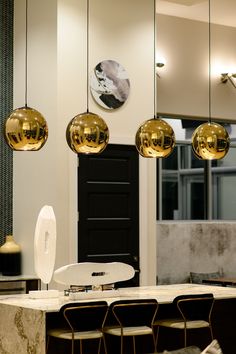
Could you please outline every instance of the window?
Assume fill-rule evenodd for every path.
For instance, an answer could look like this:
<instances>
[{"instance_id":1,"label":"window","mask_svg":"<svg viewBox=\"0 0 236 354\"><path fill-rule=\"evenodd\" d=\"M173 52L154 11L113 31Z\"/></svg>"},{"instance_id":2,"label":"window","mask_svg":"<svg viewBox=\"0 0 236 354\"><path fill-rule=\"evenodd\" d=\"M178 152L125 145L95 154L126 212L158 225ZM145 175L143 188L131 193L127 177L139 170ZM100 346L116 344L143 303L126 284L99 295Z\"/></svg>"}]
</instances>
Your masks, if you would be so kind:
<instances>
[{"instance_id":1,"label":"window","mask_svg":"<svg viewBox=\"0 0 236 354\"><path fill-rule=\"evenodd\" d=\"M235 139L231 139L231 143L229 152L223 160L218 160L208 161L198 160L193 153L190 140L186 140L178 141L173 152L168 158L157 161L157 175L160 180L157 181L157 215L160 215L159 219L166 220L200 220L209 219L236 220L236 144Z\"/></svg>"}]
</instances>

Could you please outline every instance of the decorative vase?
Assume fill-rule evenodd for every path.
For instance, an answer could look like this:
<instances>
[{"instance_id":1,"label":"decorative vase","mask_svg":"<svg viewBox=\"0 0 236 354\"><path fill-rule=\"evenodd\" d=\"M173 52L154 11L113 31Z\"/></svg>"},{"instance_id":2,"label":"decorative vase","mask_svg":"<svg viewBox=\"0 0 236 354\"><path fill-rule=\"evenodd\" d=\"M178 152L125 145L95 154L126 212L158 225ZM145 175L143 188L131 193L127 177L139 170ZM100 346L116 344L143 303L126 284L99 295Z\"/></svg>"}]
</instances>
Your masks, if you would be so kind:
<instances>
[{"instance_id":1,"label":"decorative vase","mask_svg":"<svg viewBox=\"0 0 236 354\"><path fill-rule=\"evenodd\" d=\"M5 243L0 247L1 267L2 275L12 276L15 275L20 275L21 273L21 247L15 241L13 236L12 235L8 235L7 234Z\"/></svg>"}]
</instances>

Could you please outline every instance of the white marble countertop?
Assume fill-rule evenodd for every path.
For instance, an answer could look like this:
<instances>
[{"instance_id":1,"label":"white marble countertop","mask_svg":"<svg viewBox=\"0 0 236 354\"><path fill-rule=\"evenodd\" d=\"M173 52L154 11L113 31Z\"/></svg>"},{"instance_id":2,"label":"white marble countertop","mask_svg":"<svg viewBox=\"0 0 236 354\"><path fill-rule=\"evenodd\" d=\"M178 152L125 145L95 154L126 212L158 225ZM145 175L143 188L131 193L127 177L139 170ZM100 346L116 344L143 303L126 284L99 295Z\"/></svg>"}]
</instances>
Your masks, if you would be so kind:
<instances>
[{"instance_id":1,"label":"white marble countertop","mask_svg":"<svg viewBox=\"0 0 236 354\"><path fill-rule=\"evenodd\" d=\"M99 292L101 291L92 291L85 293L77 293L75 298L73 299L60 293L58 298L54 298L34 299L30 298L28 294L10 295L4 295L0 296L0 307L2 304L15 306L48 312L55 312L59 310L62 305L68 302L78 301L101 300L101 299L106 300L109 304L116 300L128 298L155 298L161 304L166 304L171 303L176 296L184 294L191 294L212 293L216 299L236 298L236 287L226 287L190 284L175 284L169 285L150 286L140 287L124 288L116 290Z\"/></svg>"}]
</instances>

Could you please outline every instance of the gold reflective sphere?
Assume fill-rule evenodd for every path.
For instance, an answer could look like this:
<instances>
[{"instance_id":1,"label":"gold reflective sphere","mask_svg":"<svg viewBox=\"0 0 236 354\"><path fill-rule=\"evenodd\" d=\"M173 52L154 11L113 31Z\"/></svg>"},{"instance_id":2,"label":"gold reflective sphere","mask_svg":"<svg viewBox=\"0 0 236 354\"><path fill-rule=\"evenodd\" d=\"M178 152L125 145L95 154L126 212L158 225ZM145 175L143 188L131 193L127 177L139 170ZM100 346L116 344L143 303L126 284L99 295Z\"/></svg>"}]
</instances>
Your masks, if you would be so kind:
<instances>
[{"instance_id":1,"label":"gold reflective sphere","mask_svg":"<svg viewBox=\"0 0 236 354\"><path fill-rule=\"evenodd\" d=\"M154 118L144 122L139 128L136 134L136 145L137 149L141 156L145 157L164 158L170 155L174 148L175 144L175 136L174 132L172 128L168 123L163 120Z\"/></svg>"},{"instance_id":2,"label":"gold reflective sphere","mask_svg":"<svg viewBox=\"0 0 236 354\"><path fill-rule=\"evenodd\" d=\"M193 151L197 158L207 160L220 159L224 158L228 151L229 150L230 140L227 130L224 127L217 123L211 122L207 123L204 123L197 127L192 136L192 147Z\"/></svg>"},{"instance_id":3,"label":"gold reflective sphere","mask_svg":"<svg viewBox=\"0 0 236 354\"><path fill-rule=\"evenodd\" d=\"M107 126L105 122L101 117L96 114L89 112L85 112L74 117L70 122L67 127L66 134L66 139L69 146L75 153L94 154L102 152L106 147L108 143L109 137L109 131Z\"/></svg>"},{"instance_id":4,"label":"gold reflective sphere","mask_svg":"<svg viewBox=\"0 0 236 354\"><path fill-rule=\"evenodd\" d=\"M7 144L15 151L36 151L42 148L46 141L48 137L48 130L47 123L45 119L40 112L32 108L25 106L26 107L16 108L6 120L4 128L4 133Z\"/></svg>"}]
</instances>

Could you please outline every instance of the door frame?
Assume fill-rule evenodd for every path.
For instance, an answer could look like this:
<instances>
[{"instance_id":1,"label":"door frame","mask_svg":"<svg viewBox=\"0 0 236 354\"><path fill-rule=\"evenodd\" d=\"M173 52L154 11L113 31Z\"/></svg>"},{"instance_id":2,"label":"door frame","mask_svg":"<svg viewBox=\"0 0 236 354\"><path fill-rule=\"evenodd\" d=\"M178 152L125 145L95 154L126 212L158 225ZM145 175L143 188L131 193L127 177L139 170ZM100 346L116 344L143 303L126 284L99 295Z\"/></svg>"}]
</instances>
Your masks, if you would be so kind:
<instances>
[{"instance_id":1,"label":"door frame","mask_svg":"<svg viewBox=\"0 0 236 354\"><path fill-rule=\"evenodd\" d=\"M139 224L140 230L139 234L140 254L140 286L156 285L157 268L156 247L157 249L156 240L157 225L156 214L156 159L154 159L139 157ZM78 193L77 182L77 174L78 158L74 152L73 154L68 150L68 162L69 176L68 197L69 201L68 216L68 240L69 246L68 263L77 263L77 252L78 246L77 237L78 233L77 226L78 217L77 208L77 197ZM110 143L113 144L134 144L133 137L132 140L128 137L114 137Z\"/></svg>"}]
</instances>

